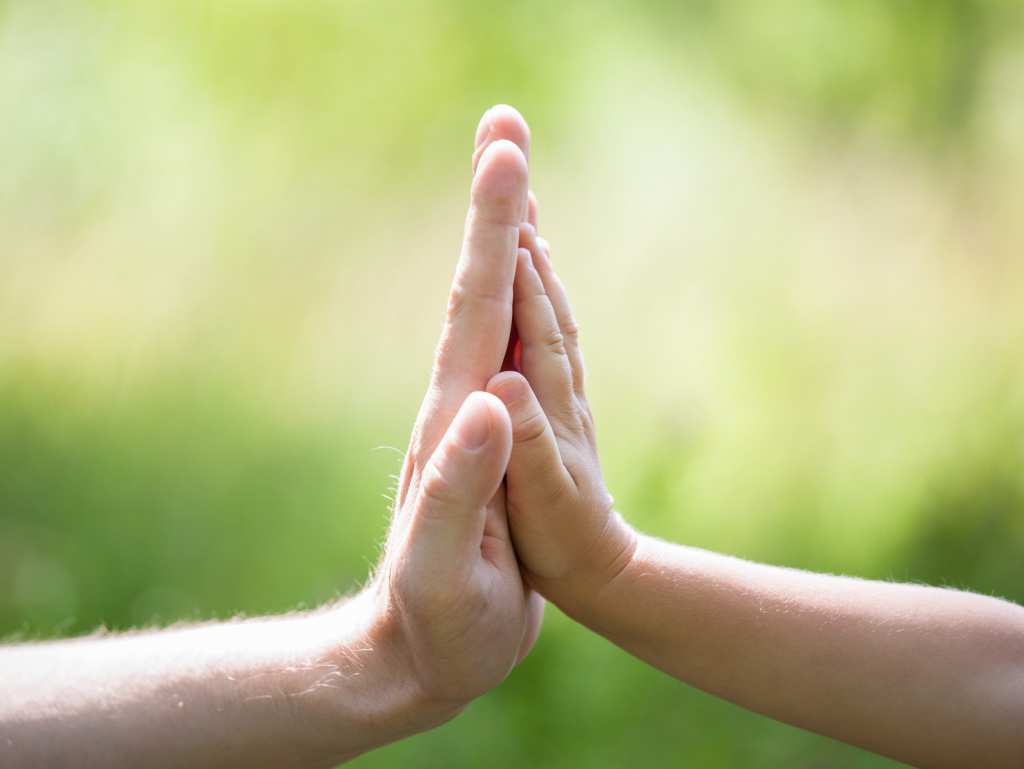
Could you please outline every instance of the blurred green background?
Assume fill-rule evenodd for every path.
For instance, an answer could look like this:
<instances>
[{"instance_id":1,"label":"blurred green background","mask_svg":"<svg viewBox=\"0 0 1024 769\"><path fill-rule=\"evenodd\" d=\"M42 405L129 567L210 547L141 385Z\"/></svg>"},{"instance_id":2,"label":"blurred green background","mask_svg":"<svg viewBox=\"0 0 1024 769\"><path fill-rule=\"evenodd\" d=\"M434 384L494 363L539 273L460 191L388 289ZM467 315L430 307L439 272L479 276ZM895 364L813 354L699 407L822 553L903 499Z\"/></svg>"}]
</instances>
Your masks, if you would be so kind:
<instances>
[{"instance_id":1,"label":"blurred green background","mask_svg":"<svg viewBox=\"0 0 1024 769\"><path fill-rule=\"evenodd\" d=\"M606 475L620 510L642 530L670 539L786 566L963 587L1024 602L1024 32L1018 3L1001 0L715 3L638 0L368 2L0 0L0 635L15 640L312 606L357 587L375 560L386 524L388 492L425 386L466 214L473 133L481 112L498 101L516 105L533 127L532 184L541 201L541 220L580 320ZM357 759L356 767L560 767L882 767L896 764L736 709L654 672L550 610L537 649L504 683L448 726Z\"/></svg>"}]
</instances>

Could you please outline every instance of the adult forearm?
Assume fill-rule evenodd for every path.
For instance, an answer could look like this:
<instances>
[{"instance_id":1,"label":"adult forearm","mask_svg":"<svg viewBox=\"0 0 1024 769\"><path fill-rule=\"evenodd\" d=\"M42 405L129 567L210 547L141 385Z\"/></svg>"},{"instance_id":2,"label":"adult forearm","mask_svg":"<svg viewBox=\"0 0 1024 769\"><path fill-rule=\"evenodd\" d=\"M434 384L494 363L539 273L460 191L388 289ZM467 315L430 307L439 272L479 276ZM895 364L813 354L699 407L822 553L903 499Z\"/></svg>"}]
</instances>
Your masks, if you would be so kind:
<instances>
[{"instance_id":1,"label":"adult forearm","mask_svg":"<svg viewBox=\"0 0 1024 769\"><path fill-rule=\"evenodd\" d=\"M371 598L366 593L343 606L312 615L238 621L114 637L100 637L0 648L0 763L4 766L187 766L191 767L332 766L369 749L442 722L457 712L430 704L415 691L397 648L371 610Z\"/></svg>"},{"instance_id":2,"label":"adult forearm","mask_svg":"<svg viewBox=\"0 0 1024 769\"><path fill-rule=\"evenodd\" d=\"M681 680L766 715L920 766L1022 766L1024 755L1024 608L988 597L924 586L872 582L766 566L641 537L634 557L626 569L601 592L565 608L573 616L632 653Z\"/></svg>"}]
</instances>

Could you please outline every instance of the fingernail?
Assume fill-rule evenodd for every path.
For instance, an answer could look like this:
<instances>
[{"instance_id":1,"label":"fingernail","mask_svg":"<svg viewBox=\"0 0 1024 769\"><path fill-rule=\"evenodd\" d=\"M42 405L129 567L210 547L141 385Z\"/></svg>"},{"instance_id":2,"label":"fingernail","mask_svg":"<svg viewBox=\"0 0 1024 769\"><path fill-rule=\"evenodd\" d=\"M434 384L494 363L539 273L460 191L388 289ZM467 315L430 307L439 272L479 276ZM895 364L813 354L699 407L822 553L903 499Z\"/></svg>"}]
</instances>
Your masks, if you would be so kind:
<instances>
[{"instance_id":1,"label":"fingernail","mask_svg":"<svg viewBox=\"0 0 1024 769\"><path fill-rule=\"evenodd\" d=\"M518 267L518 262L522 264L524 269L531 274L536 274L536 269L533 263L533 257L531 252L526 248L520 247L518 251L518 256L517 269Z\"/></svg>"},{"instance_id":2,"label":"fingernail","mask_svg":"<svg viewBox=\"0 0 1024 769\"><path fill-rule=\"evenodd\" d=\"M467 400L456 416L453 427L457 441L465 448L474 451L480 449L488 440L491 426L489 412L480 415L478 408L471 408Z\"/></svg>"},{"instance_id":3,"label":"fingernail","mask_svg":"<svg viewBox=\"0 0 1024 769\"><path fill-rule=\"evenodd\" d=\"M510 377L499 385L495 394L507 407L520 399L525 393L525 387L522 380L517 377Z\"/></svg>"}]
</instances>

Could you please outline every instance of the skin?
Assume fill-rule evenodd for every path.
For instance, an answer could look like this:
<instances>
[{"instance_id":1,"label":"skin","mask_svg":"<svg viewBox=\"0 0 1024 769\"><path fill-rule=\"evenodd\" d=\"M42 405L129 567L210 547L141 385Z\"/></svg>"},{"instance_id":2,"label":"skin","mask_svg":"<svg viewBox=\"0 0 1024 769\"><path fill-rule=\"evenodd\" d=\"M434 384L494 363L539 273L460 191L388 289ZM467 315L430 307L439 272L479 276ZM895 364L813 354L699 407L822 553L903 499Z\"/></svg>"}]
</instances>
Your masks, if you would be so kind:
<instances>
[{"instance_id":1,"label":"skin","mask_svg":"<svg viewBox=\"0 0 1024 769\"><path fill-rule=\"evenodd\" d=\"M586 399L578 333L563 287L552 267L549 247L528 223L522 226L514 291L515 321L521 338L521 372L500 372L486 387L504 402L512 419L513 447L507 472L507 505L511 534L526 582L572 617L638 657L678 679L760 713L919 767L1024 766L1024 608L1008 602L954 590L836 577L762 565L654 539L634 530L616 513L601 474L593 416Z\"/></svg>"},{"instance_id":2,"label":"skin","mask_svg":"<svg viewBox=\"0 0 1024 769\"><path fill-rule=\"evenodd\" d=\"M384 556L362 593L317 613L0 648L0 764L7 766L332 766L385 743L442 724L500 681L527 654L539 631L544 595L576 619L653 665L684 681L759 712L919 766L1020 767L1024 762L1024 609L1007 602L948 590L832 577L755 564L645 537L623 523L603 482L574 319L543 240L536 237L536 200L527 193L528 128L513 109L499 106L486 114L478 127L470 208L462 250L429 388L412 435ZM521 345L516 362L513 322Z\"/></svg>"},{"instance_id":3,"label":"skin","mask_svg":"<svg viewBox=\"0 0 1024 769\"><path fill-rule=\"evenodd\" d=\"M464 239L429 388L416 422L400 480L392 525L383 557L364 590L349 601L314 613L0 648L0 765L7 767L90 766L211 767L330 767L375 747L443 723L458 714L468 702L497 685L528 652L539 632L544 601L523 582L508 527L503 479L512 446L511 421L501 401L481 390L500 369L508 346L519 226L527 215L529 131L521 117L509 107L495 107L481 120L473 157L474 174Z\"/></svg>"}]
</instances>

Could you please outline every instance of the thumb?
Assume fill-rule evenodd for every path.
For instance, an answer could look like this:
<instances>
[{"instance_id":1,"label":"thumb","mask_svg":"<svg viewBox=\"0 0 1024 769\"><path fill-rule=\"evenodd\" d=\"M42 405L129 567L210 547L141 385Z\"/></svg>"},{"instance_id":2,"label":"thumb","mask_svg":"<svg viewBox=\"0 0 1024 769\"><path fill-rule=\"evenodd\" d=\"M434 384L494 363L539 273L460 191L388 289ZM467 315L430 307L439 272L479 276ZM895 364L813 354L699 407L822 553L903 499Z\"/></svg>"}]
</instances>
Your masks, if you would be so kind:
<instances>
[{"instance_id":1,"label":"thumb","mask_svg":"<svg viewBox=\"0 0 1024 769\"><path fill-rule=\"evenodd\" d=\"M527 520L531 511L543 512L552 509L553 504L576 491L576 485L563 463L556 438L549 420L527 380L518 372L509 371L498 374L489 381L486 389L500 398L508 412L511 422L513 444L507 470L507 481L510 516L516 515L515 525L531 529L543 522Z\"/></svg>"},{"instance_id":2,"label":"thumb","mask_svg":"<svg viewBox=\"0 0 1024 769\"><path fill-rule=\"evenodd\" d=\"M495 396L481 392L473 392L467 397L423 471L410 533L415 549L437 564L463 563L468 555L479 550L486 515L485 508L500 486L509 460L512 440L510 419L505 408Z\"/></svg>"}]
</instances>

